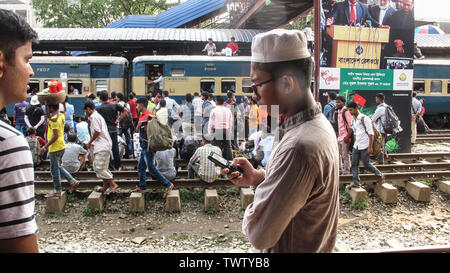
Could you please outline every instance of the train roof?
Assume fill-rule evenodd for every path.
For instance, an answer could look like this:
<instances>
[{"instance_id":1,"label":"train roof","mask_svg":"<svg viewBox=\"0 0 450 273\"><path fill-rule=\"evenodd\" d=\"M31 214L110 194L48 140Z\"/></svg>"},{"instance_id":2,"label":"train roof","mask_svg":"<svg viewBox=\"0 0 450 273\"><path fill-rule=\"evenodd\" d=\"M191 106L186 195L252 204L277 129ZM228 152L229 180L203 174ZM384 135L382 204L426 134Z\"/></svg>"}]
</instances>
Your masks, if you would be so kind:
<instances>
[{"instance_id":1,"label":"train roof","mask_svg":"<svg viewBox=\"0 0 450 273\"><path fill-rule=\"evenodd\" d=\"M30 61L30 63L60 64L65 64L69 63L74 64L84 64L91 63L106 64L104 63L113 64L127 64L128 60L122 57L108 56L81 56L77 57L73 56L34 56Z\"/></svg>"},{"instance_id":2,"label":"train roof","mask_svg":"<svg viewBox=\"0 0 450 273\"><path fill-rule=\"evenodd\" d=\"M154 56L150 55L148 56L140 56L133 59L133 63L141 62L162 61L183 61L206 62L212 62L210 61L217 62L250 62L251 56L234 56L230 57L222 56L210 56L200 55L196 56L182 55L160 55Z\"/></svg>"},{"instance_id":3,"label":"train roof","mask_svg":"<svg viewBox=\"0 0 450 273\"><path fill-rule=\"evenodd\" d=\"M425 65L441 65L450 66L450 60L448 59L424 59L420 60L414 60L414 64Z\"/></svg>"}]
</instances>

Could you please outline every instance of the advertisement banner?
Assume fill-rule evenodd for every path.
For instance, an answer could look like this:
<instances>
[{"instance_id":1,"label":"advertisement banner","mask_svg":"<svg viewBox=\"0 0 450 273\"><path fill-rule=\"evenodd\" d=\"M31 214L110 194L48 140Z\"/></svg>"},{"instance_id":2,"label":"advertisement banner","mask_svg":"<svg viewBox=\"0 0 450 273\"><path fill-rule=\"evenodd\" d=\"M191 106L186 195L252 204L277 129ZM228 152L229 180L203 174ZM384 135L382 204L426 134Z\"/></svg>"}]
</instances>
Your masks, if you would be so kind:
<instances>
[{"instance_id":1,"label":"advertisement banner","mask_svg":"<svg viewBox=\"0 0 450 273\"><path fill-rule=\"evenodd\" d=\"M414 21L414 0L321 0L320 9L320 34L321 44L320 48L319 99L323 107L331 102L329 95L334 94L345 97L347 102L352 100L358 103L362 113L372 114L376 108L375 95L382 92L385 96L385 103L392 106L404 125L411 123L411 98L408 94L413 88ZM396 144L390 152L410 152L411 131L389 136L387 140L394 139ZM406 126L402 128L408 130L411 126ZM399 91L406 92L400 95Z\"/></svg>"}]
</instances>

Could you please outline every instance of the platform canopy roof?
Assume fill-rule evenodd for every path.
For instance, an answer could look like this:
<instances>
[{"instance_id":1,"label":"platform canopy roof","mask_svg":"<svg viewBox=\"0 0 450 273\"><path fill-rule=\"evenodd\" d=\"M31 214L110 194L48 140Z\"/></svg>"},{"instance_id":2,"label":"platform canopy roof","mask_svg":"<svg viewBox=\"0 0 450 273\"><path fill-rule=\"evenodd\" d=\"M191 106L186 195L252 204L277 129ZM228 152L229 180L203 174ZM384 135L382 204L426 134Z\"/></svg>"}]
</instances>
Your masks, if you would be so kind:
<instances>
[{"instance_id":1,"label":"platform canopy roof","mask_svg":"<svg viewBox=\"0 0 450 273\"><path fill-rule=\"evenodd\" d=\"M209 17L221 10L226 8L226 0L189 0L157 15L129 15L105 27L108 28L167 28L190 27L194 25L202 18Z\"/></svg>"}]
</instances>

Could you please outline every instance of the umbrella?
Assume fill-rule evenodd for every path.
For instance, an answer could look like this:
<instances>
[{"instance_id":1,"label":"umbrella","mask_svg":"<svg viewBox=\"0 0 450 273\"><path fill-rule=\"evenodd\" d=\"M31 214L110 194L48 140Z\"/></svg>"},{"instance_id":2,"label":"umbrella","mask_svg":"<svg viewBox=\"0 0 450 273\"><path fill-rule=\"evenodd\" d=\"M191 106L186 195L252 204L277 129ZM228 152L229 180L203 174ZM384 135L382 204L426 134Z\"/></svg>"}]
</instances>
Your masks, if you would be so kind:
<instances>
[{"instance_id":1,"label":"umbrella","mask_svg":"<svg viewBox=\"0 0 450 273\"><path fill-rule=\"evenodd\" d=\"M415 29L415 34L445 34L445 32L443 30L436 26L432 25L422 25L424 26L420 26L416 28Z\"/></svg>"}]
</instances>

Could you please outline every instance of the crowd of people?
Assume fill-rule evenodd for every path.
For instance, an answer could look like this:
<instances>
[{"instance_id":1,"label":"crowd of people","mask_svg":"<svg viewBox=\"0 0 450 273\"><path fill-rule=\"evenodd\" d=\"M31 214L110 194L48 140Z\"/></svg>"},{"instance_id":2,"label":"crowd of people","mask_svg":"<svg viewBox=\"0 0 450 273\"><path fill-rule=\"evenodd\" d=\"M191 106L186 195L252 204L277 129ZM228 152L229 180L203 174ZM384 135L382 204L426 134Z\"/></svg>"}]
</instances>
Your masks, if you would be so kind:
<instances>
[{"instance_id":1,"label":"crowd of people","mask_svg":"<svg viewBox=\"0 0 450 273\"><path fill-rule=\"evenodd\" d=\"M256 35L253 39L250 76L254 95L238 104L232 91L226 98L217 95L215 102L209 93L186 95L185 104L181 106L169 96L169 92L160 90L137 99L132 92L127 103L120 94L103 92L88 95L84 106L85 118L75 119L66 116L73 112L69 103L58 105L46 105L44 112L46 122L41 122L42 111L36 109L36 117L30 114L27 138L35 138L39 144L39 155L49 157L54 187L54 191L46 196L53 197L61 194L61 175L70 183L69 193L75 191L80 184L74 171L90 167L104 184L94 189L107 195L117 189L112 170L121 170L120 142L124 144L124 155L138 158L139 185L134 191L146 191L146 169L154 178L166 186L165 196L173 187L170 178L174 176L172 160L178 154L188 160L188 176L198 175L204 182L212 182L220 175L224 175L236 186L254 188L254 202L246 208L243 218L242 232L258 252L332 252L336 241L339 215L339 155L338 142L332 125L323 114L310 89L313 67L313 62L304 31L276 29ZM29 146L22 132L0 120L0 252L38 252L37 232L38 228L34 215L34 171L33 156L36 149ZM0 39L6 43L0 43L0 107L25 101L27 97L27 84L34 73L29 61L32 57L32 42L37 42L37 34L22 18L13 13L0 9ZM344 109L345 98L336 97L339 130L347 134L353 131L355 138L352 148L354 177L358 170L355 162L361 160L382 179L382 175L367 161L377 132L368 117L360 113L357 103L350 101ZM147 129L156 119L162 128L171 127L176 145L170 149L154 152L148 140L152 132ZM239 172L217 167L206 157L212 151L232 161L230 167L239 168ZM232 145L237 146L240 136L253 141L242 144L242 150L252 154L251 159L233 154ZM417 115L420 105L413 101L412 115ZM39 136L39 126L44 126L44 136ZM346 135L341 142L348 143L349 139ZM124 135L125 141L119 141L119 135ZM355 180L351 187L357 186L359 181ZM383 104L380 95L379 108ZM279 117L272 115L278 110ZM258 159L265 168L259 167Z\"/></svg>"}]
</instances>

